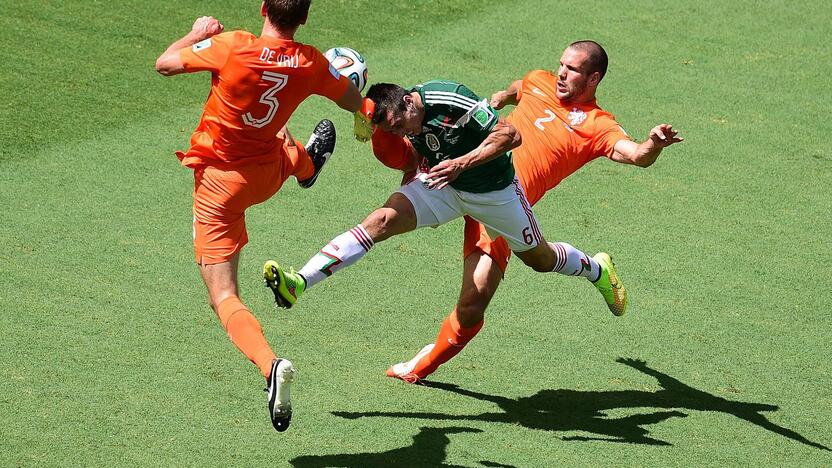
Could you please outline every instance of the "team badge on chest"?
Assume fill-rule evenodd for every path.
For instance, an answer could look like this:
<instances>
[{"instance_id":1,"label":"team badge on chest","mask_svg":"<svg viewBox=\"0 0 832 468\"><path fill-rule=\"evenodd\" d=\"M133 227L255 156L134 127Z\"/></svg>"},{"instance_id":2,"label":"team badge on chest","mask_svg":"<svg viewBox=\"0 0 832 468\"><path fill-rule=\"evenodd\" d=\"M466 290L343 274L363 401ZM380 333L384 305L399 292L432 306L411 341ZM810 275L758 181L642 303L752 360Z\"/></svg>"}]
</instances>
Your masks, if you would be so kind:
<instances>
[{"instance_id":1,"label":"team badge on chest","mask_svg":"<svg viewBox=\"0 0 832 468\"><path fill-rule=\"evenodd\" d=\"M570 125L574 127L574 126L578 126L584 122L587 118L587 114L583 111L576 108L572 108L574 109L570 113L569 111L568 117L570 121Z\"/></svg>"},{"instance_id":2,"label":"team badge on chest","mask_svg":"<svg viewBox=\"0 0 832 468\"><path fill-rule=\"evenodd\" d=\"M438 138L435 134L431 133L427 133L425 136L425 140L428 147L431 151L438 151L440 148L440 143Z\"/></svg>"}]
</instances>

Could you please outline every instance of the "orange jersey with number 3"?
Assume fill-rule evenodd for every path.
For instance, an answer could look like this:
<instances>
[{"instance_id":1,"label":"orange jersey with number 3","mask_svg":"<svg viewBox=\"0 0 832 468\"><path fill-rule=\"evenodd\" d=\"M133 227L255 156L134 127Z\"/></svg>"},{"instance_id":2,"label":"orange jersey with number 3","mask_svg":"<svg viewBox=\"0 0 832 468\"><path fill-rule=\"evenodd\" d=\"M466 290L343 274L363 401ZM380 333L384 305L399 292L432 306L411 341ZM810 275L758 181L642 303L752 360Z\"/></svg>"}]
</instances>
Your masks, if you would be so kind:
<instances>
[{"instance_id":1,"label":"orange jersey with number 3","mask_svg":"<svg viewBox=\"0 0 832 468\"><path fill-rule=\"evenodd\" d=\"M525 76L518 94L519 103L507 118L522 134L522 145L513 151L515 169L530 202L535 203L541 199L546 191L554 187L571 174L590 161L601 156L611 157L616 143L629 137L615 120L614 116L598 107L595 101L584 105L563 104L555 95L557 77L549 71L535 70Z\"/></svg>"},{"instance_id":2,"label":"orange jersey with number 3","mask_svg":"<svg viewBox=\"0 0 832 468\"><path fill-rule=\"evenodd\" d=\"M191 148L186 152L176 152L183 165L190 167L209 165L226 169L275 161L284 140L276 136L300 103L310 95L317 94L335 101L343 95L350 81L330 66L326 58L314 47L293 41L267 37L258 37L246 31L233 31L217 35L181 50L180 57L186 72L212 71L212 87L198 126L191 138Z\"/></svg>"}]
</instances>

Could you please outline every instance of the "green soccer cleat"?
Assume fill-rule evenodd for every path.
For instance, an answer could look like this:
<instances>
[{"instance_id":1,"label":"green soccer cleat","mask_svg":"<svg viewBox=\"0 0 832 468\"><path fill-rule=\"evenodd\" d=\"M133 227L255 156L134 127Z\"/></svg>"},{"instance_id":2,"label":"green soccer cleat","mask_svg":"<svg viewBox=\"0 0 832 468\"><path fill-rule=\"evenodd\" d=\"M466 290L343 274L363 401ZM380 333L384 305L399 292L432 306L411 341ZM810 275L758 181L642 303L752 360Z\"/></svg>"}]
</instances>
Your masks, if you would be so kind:
<instances>
[{"instance_id":1,"label":"green soccer cleat","mask_svg":"<svg viewBox=\"0 0 832 468\"><path fill-rule=\"evenodd\" d=\"M598 290L602 295L610 311L616 316L622 316L626 312L627 304L627 293L615 270L615 266L611 258L607 253L599 252L592 258L601 266L601 274L598 280L593 283Z\"/></svg>"},{"instance_id":2,"label":"green soccer cleat","mask_svg":"<svg viewBox=\"0 0 832 468\"><path fill-rule=\"evenodd\" d=\"M264 280L265 286L271 289L274 294L276 305L283 308L290 308L294 305L305 290L305 281L303 277L297 273L293 269L286 273L276 262L270 260L265 263L263 269Z\"/></svg>"}]
</instances>

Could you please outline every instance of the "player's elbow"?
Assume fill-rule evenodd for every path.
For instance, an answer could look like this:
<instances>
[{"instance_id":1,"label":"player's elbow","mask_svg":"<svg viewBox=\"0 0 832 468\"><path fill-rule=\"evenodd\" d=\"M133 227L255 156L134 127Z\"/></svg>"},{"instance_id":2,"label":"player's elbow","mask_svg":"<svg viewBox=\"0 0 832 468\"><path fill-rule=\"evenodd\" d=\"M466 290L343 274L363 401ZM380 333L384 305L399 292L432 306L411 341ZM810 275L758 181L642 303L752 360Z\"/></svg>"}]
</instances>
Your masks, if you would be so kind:
<instances>
[{"instance_id":1,"label":"player's elbow","mask_svg":"<svg viewBox=\"0 0 832 468\"><path fill-rule=\"evenodd\" d=\"M164 54L158 58L155 64L155 68L158 73L164 76L170 76L176 74L177 71L176 68L170 59Z\"/></svg>"},{"instance_id":2,"label":"player's elbow","mask_svg":"<svg viewBox=\"0 0 832 468\"><path fill-rule=\"evenodd\" d=\"M646 168L653 164L653 161L635 160L631 163L637 167Z\"/></svg>"},{"instance_id":3,"label":"player's elbow","mask_svg":"<svg viewBox=\"0 0 832 468\"><path fill-rule=\"evenodd\" d=\"M158 73L164 76L169 76L170 72L168 68L166 67L162 57L161 57L156 61L155 66L155 68Z\"/></svg>"},{"instance_id":4,"label":"player's elbow","mask_svg":"<svg viewBox=\"0 0 832 468\"><path fill-rule=\"evenodd\" d=\"M643 168L646 168L652 165L655 161L657 157L652 157L644 155L635 157L631 160L633 165Z\"/></svg>"}]
</instances>

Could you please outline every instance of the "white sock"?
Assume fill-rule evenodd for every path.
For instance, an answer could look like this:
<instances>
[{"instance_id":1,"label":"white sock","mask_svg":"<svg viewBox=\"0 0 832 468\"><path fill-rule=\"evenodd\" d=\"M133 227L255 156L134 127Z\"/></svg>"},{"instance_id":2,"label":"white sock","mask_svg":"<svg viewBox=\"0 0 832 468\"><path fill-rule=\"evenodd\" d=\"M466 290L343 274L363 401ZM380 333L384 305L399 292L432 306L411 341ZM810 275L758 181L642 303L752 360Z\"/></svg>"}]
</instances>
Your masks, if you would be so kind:
<instances>
[{"instance_id":1,"label":"white sock","mask_svg":"<svg viewBox=\"0 0 832 468\"><path fill-rule=\"evenodd\" d=\"M306 290L334 273L355 263L367 253L373 246L374 242L363 226L359 224L354 228L336 237L325 246L303 266L298 273L306 280Z\"/></svg>"},{"instance_id":2,"label":"white sock","mask_svg":"<svg viewBox=\"0 0 832 468\"><path fill-rule=\"evenodd\" d=\"M571 276L582 276L594 282L600 278L601 269L597 262L586 254L569 244L561 242L550 243L549 244L557 254L557 258L555 267L552 271Z\"/></svg>"}]
</instances>

